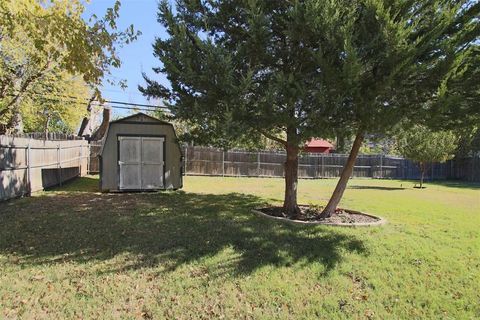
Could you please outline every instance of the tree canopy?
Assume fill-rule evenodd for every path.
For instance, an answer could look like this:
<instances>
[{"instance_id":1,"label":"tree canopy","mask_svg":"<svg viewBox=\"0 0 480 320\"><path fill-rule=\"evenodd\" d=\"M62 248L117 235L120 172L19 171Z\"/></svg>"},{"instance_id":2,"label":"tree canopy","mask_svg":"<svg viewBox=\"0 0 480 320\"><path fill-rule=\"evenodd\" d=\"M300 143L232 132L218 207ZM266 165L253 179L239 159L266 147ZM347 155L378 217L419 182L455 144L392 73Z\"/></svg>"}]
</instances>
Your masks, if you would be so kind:
<instances>
[{"instance_id":1,"label":"tree canopy","mask_svg":"<svg viewBox=\"0 0 480 320\"><path fill-rule=\"evenodd\" d=\"M349 158L333 194L324 211L324 215L329 215L334 211L342 197L363 140L366 134L388 134L405 119L415 123L421 123L438 128L445 128L463 122L465 118L479 119L480 111L475 102L480 91L478 79L479 72L479 23L480 3L469 1L377 1L347 1L348 5L338 4L345 6L347 11L353 9L352 17L347 25L348 31L344 40L345 45L337 54L345 57L341 62L338 72L347 76L343 78L345 91L343 104L330 106L337 109L346 126L350 127L356 134Z\"/></svg>"},{"instance_id":2,"label":"tree canopy","mask_svg":"<svg viewBox=\"0 0 480 320\"><path fill-rule=\"evenodd\" d=\"M286 2L240 1L208 2L178 1L174 11L165 0L159 7L159 20L169 32L169 38L156 40L153 53L160 58L163 66L153 71L166 73L172 86L168 88L145 76L147 85L139 89L148 96L167 99L175 116L185 121L196 129L191 132L200 140L208 140L223 147L233 145L239 140L259 141L262 135L282 145L287 150L285 208L286 214L293 215L297 214L296 194L298 155L304 143L311 137L333 135L333 126L337 123L332 105L342 89L340 82L335 86L336 78L328 60L340 60L329 47L334 41L338 46L343 38L337 34L342 32L341 26L347 18L337 15L330 15L335 6L331 3L321 10L315 10L314 3ZM325 50L317 50L326 25L339 28L320 44ZM328 78L329 86L324 86Z\"/></svg>"},{"instance_id":3,"label":"tree canopy","mask_svg":"<svg viewBox=\"0 0 480 320\"><path fill-rule=\"evenodd\" d=\"M398 150L402 156L418 163L421 173L420 187L422 187L425 173L429 165L430 165L434 162L444 162L449 159L453 158L455 152L457 148L458 138L452 131L433 131L425 126L417 125L402 131L397 135L396 144Z\"/></svg>"},{"instance_id":4,"label":"tree canopy","mask_svg":"<svg viewBox=\"0 0 480 320\"><path fill-rule=\"evenodd\" d=\"M321 1L317 0L295 1L184 1L177 1L175 11L165 0L159 4L159 22L167 29L168 37L155 41L154 52L163 65L153 71L166 74L172 87L163 86L151 78L145 77L147 86L139 88L147 96L167 99L175 116L197 126L199 135L230 141L242 136L255 140L261 134L282 144L288 153L285 168L286 187L284 212L292 216L297 212L296 193L298 153L304 141L313 136L355 136L350 155L338 184L324 212L327 216L334 211L342 196L364 138L368 134L386 134L406 117L420 123L434 124L433 119L449 118L452 123L466 110L478 113L471 103L478 93L478 67L479 3L468 1L394 1L372 0ZM467 96L469 103L455 103ZM469 81L469 86L460 88L460 83Z\"/></svg>"},{"instance_id":5,"label":"tree canopy","mask_svg":"<svg viewBox=\"0 0 480 320\"><path fill-rule=\"evenodd\" d=\"M139 33L131 26L122 32L117 29L116 20L119 16L120 2L116 1L113 7L108 9L104 17L100 18L92 16L89 22L83 19L84 5L80 0L39 1L35 0L5 0L0 3L0 61L0 121L12 128L17 124L21 109L21 101L25 96L32 97L40 93L44 96L53 80L81 83L92 92L87 96L95 95L99 97L99 88L104 81L112 81L108 78L110 67L119 67L121 62L118 56L118 47L128 43L136 38ZM46 98L61 100L65 97L51 95ZM59 107L64 102L60 100Z\"/></svg>"},{"instance_id":6,"label":"tree canopy","mask_svg":"<svg viewBox=\"0 0 480 320\"><path fill-rule=\"evenodd\" d=\"M81 120L87 114L86 104L92 92L80 76L75 77L65 72L59 72L43 77L41 82L32 85L30 94L24 96L19 104L25 132L60 132L68 134L74 134ZM82 105L81 101L85 101Z\"/></svg>"}]
</instances>

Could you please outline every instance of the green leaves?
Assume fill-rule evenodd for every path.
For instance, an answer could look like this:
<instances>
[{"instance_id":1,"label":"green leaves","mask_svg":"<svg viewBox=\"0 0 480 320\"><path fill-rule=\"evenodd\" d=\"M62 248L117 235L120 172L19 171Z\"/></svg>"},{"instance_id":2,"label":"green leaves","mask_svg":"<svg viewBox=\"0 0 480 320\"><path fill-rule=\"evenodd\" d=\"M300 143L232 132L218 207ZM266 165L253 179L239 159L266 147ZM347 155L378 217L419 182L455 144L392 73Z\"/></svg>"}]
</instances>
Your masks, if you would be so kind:
<instances>
[{"instance_id":1,"label":"green leaves","mask_svg":"<svg viewBox=\"0 0 480 320\"><path fill-rule=\"evenodd\" d=\"M66 72L71 77L80 77L83 83L94 90L102 85L102 81L108 80L111 67L118 68L121 64L116 48L134 40L140 33L131 26L124 31L118 30L115 22L119 15L120 2L116 1L113 8L108 9L104 17L100 18L92 16L87 23L82 17L84 10L84 2L77 0L61 0L52 2L47 5L35 0L22 0L18 1L6 0L0 6L0 18L2 22L0 29L0 101L0 122L8 122L12 113L18 113L21 100L25 96L32 93L34 86L41 87L44 82L53 78L64 79Z\"/></svg>"},{"instance_id":2,"label":"green leaves","mask_svg":"<svg viewBox=\"0 0 480 320\"><path fill-rule=\"evenodd\" d=\"M239 141L243 138L253 141L259 138L254 132L286 145L298 147L311 137L343 136L372 134L387 135L404 121L443 130L473 123L480 120L480 99L479 22L480 3L467 0L455 1L346 0L266 1L182 1L177 2L174 11L165 0L159 7L159 21L168 32L168 38L155 41L154 52L163 65L154 72L166 74L172 87L162 87L148 77L142 92L151 97L167 97L176 117L194 126L192 134L211 144ZM435 136L436 141L448 141Z\"/></svg>"},{"instance_id":3,"label":"green leaves","mask_svg":"<svg viewBox=\"0 0 480 320\"><path fill-rule=\"evenodd\" d=\"M458 139L454 133L449 131L432 131L425 127L418 125L400 133L397 138L397 147L401 154L406 158L420 163L443 162L453 157L454 153L457 148Z\"/></svg>"}]
</instances>

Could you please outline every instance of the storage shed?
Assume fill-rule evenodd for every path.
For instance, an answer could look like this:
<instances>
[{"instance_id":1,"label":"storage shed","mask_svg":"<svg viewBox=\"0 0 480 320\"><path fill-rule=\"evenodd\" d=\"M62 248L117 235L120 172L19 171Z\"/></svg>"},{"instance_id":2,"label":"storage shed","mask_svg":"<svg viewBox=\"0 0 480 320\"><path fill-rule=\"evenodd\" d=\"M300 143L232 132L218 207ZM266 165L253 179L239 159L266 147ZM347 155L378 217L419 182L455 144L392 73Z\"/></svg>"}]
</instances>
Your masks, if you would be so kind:
<instances>
[{"instance_id":1,"label":"storage shed","mask_svg":"<svg viewBox=\"0 0 480 320\"><path fill-rule=\"evenodd\" d=\"M134 115L110 122L101 149L99 157L100 167L100 190L105 191L134 191L183 188L182 154L173 125L142 113L138 113Z\"/></svg>"}]
</instances>

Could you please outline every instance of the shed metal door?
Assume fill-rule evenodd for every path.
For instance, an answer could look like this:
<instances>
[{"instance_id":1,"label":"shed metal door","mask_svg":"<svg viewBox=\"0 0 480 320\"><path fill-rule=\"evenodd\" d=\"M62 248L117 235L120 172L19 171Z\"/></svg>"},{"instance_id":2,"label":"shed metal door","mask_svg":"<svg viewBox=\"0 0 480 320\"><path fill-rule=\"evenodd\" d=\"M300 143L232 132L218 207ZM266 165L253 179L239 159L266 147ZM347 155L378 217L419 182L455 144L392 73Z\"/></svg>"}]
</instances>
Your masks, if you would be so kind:
<instances>
[{"instance_id":1,"label":"shed metal door","mask_svg":"<svg viewBox=\"0 0 480 320\"><path fill-rule=\"evenodd\" d=\"M163 180L163 173L164 168L163 155L164 145L163 147L164 140L163 138L143 137L142 140L142 166L141 175L142 185L142 189L154 189L163 188L164 185Z\"/></svg>"},{"instance_id":2,"label":"shed metal door","mask_svg":"<svg viewBox=\"0 0 480 320\"><path fill-rule=\"evenodd\" d=\"M125 137L119 137L119 154L120 182L119 189L157 189L163 187L163 172L164 168L163 155L163 146L164 138L142 137Z\"/></svg>"}]
</instances>

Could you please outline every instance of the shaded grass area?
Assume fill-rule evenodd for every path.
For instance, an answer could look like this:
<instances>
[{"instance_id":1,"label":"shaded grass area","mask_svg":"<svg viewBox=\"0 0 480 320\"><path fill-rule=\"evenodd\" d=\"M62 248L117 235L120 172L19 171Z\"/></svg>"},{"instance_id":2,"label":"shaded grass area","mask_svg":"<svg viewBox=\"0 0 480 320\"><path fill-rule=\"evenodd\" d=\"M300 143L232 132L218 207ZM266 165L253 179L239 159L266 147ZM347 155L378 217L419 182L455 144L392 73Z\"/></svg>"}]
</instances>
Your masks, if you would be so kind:
<instances>
[{"instance_id":1,"label":"shaded grass area","mask_svg":"<svg viewBox=\"0 0 480 320\"><path fill-rule=\"evenodd\" d=\"M252 215L250 209L266 203L278 203L282 200L283 180L274 179L186 177L184 191L150 193L98 194L98 178L87 177L35 197L20 199L1 204L0 227L0 317L107 318L290 318L359 319L412 318L480 318L480 281L478 275L480 271L480 190L474 185L431 184L426 190L415 190L411 181L352 180L342 206L384 216L391 224L380 228L344 229L321 226L300 226L278 223ZM323 204L334 186L335 180L302 180L299 187L300 202Z\"/></svg>"}]
</instances>

